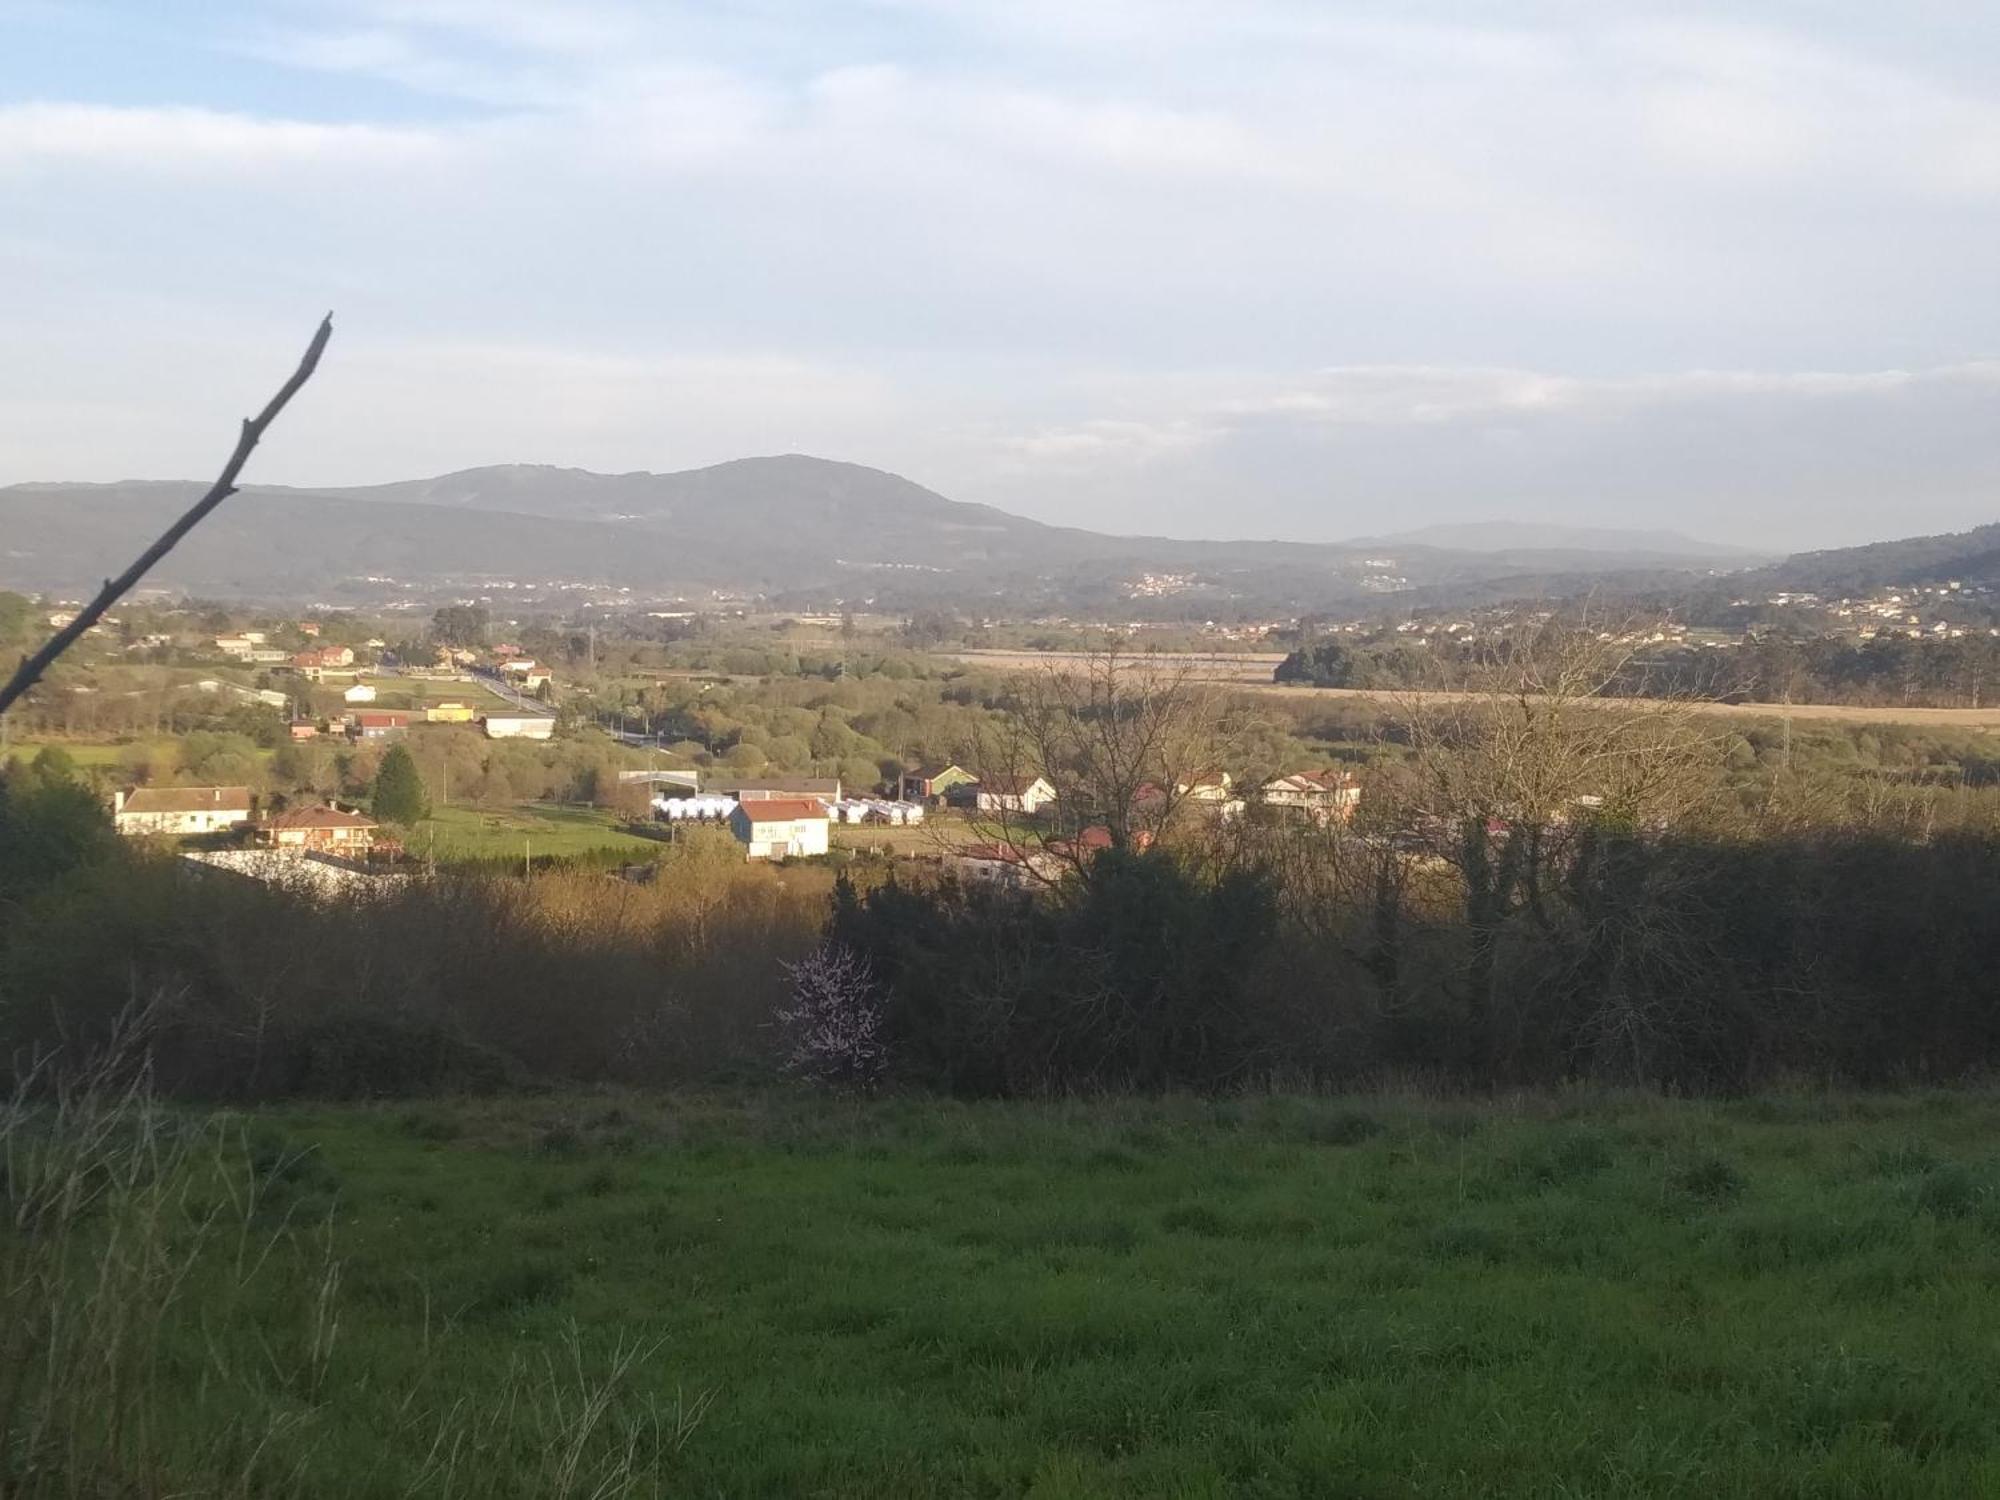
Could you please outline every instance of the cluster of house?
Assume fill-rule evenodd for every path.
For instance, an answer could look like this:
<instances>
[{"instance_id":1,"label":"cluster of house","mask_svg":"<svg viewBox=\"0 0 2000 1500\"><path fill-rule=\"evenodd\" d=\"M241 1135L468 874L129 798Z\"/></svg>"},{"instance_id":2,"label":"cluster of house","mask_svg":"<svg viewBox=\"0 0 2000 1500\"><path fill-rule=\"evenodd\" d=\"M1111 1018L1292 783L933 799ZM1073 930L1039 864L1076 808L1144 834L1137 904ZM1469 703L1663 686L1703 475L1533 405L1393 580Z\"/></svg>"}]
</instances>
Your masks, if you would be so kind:
<instances>
[{"instance_id":1,"label":"cluster of house","mask_svg":"<svg viewBox=\"0 0 2000 1500\"><path fill-rule=\"evenodd\" d=\"M978 776L954 763L907 773L900 780L900 795L909 800L958 807L972 812L1036 814L1057 800L1056 789L1042 776ZM1359 780L1351 771L1332 769L1288 773L1263 784L1257 792L1259 803L1326 822L1350 818L1362 795ZM1168 789L1153 782L1140 783L1131 794L1135 808L1158 809L1169 802L1194 804L1212 814L1229 819L1244 812L1248 802L1227 770L1212 769L1189 774Z\"/></svg>"},{"instance_id":2,"label":"cluster of house","mask_svg":"<svg viewBox=\"0 0 2000 1500\"><path fill-rule=\"evenodd\" d=\"M251 829L257 844L276 850L364 855L378 844L378 823L361 813L331 804L293 807L259 816L254 795L248 787L141 788L113 793L113 823L118 834L129 836L202 836Z\"/></svg>"},{"instance_id":3,"label":"cluster of house","mask_svg":"<svg viewBox=\"0 0 2000 1500\"><path fill-rule=\"evenodd\" d=\"M1075 837L1043 841L983 842L956 850L947 861L959 879L1023 890L1050 884L1114 845L1111 829L1098 825L1083 828ZM1324 825L1350 820L1361 798L1361 785L1353 773L1342 770L1311 770L1281 775L1258 788L1261 805ZM1175 782L1172 795L1181 803L1193 805L1212 816L1227 820L1241 814L1247 806L1228 771L1208 770ZM1162 810L1170 794L1156 783L1142 783L1132 796L1135 811ZM1154 841L1149 829L1132 830L1132 846L1142 851ZM1038 780L1034 788L1019 788L1023 795L1048 785ZM1002 798L1017 790L1011 782Z\"/></svg>"},{"instance_id":4,"label":"cluster of house","mask_svg":"<svg viewBox=\"0 0 2000 1500\"><path fill-rule=\"evenodd\" d=\"M630 773L631 778L672 788L652 798L654 816L667 822L708 821L726 825L751 860L825 855L832 822L905 826L923 823L927 807L942 804L987 813L1036 815L1055 801L1057 792L1043 776L977 778L956 765L905 774L895 799L845 796L839 778L781 777L718 784L702 792L691 773ZM248 787L141 788L114 794L113 823L120 835L202 836L250 829L256 844L270 851L360 857L385 844L373 819L331 803L258 815L255 797ZM1013 843L975 844L952 855L953 866L963 878L1020 886L1051 881L1064 869L1111 846L1111 834L1104 827L1086 827L1076 838L1025 846ZM1260 788L1264 804L1322 822L1345 820L1360 801L1361 787L1351 772L1303 771L1276 778ZM1174 786L1182 800L1202 804L1221 817L1244 806L1227 772L1194 775ZM1142 787L1134 802L1164 794L1158 787ZM1135 838L1142 848L1151 837L1141 832Z\"/></svg>"},{"instance_id":5,"label":"cluster of house","mask_svg":"<svg viewBox=\"0 0 2000 1500\"><path fill-rule=\"evenodd\" d=\"M246 631L239 634L215 637L213 643L217 651L224 655L247 664L274 665L288 661L289 653L282 649L271 646L264 631Z\"/></svg>"},{"instance_id":6,"label":"cluster of house","mask_svg":"<svg viewBox=\"0 0 2000 1500\"><path fill-rule=\"evenodd\" d=\"M844 797L840 778L781 777L713 783L705 792L692 772L636 773L634 778L671 788L652 797L651 807L657 819L673 823L706 822L727 826L751 859L802 857L825 854L829 848L828 832L831 821L858 821L844 812L858 802Z\"/></svg>"},{"instance_id":7,"label":"cluster of house","mask_svg":"<svg viewBox=\"0 0 2000 1500\"><path fill-rule=\"evenodd\" d=\"M316 683L328 676L352 672L356 668L357 654L352 647L340 643L311 647L297 653L272 645L266 632L246 629L242 633L212 637L216 652L245 664L270 666L294 672ZM317 637L321 630L316 622L304 622L298 627L308 637ZM366 644L370 650L379 650L385 643L379 639L371 639Z\"/></svg>"},{"instance_id":8,"label":"cluster of house","mask_svg":"<svg viewBox=\"0 0 2000 1500\"><path fill-rule=\"evenodd\" d=\"M831 823L907 826L923 823L928 808L946 806L977 814L1037 817L1058 800L1055 787L1043 776L978 776L955 764L907 772L898 779L895 798L845 797L839 778L779 777L700 786L694 773L631 773L632 777L665 786L650 802L656 819L672 823L707 822L726 824L753 860L827 853ZM1259 789L1263 804L1324 824L1350 818L1361 797L1360 781L1349 771L1312 769L1275 778ZM1108 831L1091 827L1069 844L1048 843L1027 854L1009 844L977 846L956 856L961 872L972 878L1013 881L1048 878L1051 869L1109 845ZM1246 807L1228 772L1217 770L1198 773L1176 782L1171 795L1221 818L1234 817ZM1171 794L1149 782L1137 788L1133 803L1140 808L1164 802Z\"/></svg>"},{"instance_id":9,"label":"cluster of house","mask_svg":"<svg viewBox=\"0 0 2000 1500\"><path fill-rule=\"evenodd\" d=\"M550 671L514 643L501 643L484 652L447 644L438 644L432 649L432 671L448 674L464 669L483 669L506 680L531 694L552 681Z\"/></svg>"},{"instance_id":10,"label":"cluster of house","mask_svg":"<svg viewBox=\"0 0 2000 1500\"><path fill-rule=\"evenodd\" d=\"M352 669L355 664L355 654L351 647L336 644L310 649L293 655L288 659L291 669L308 680L315 682L323 681L329 673L341 673Z\"/></svg>"},{"instance_id":11,"label":"cluster of house","mask_svg":"<svg viewBox=\"0 0 2000 1500\"><path fill-rule=\"evenodd\" d=\"M468 724L478 722L489 738L519 738L548 739L553 735L555 716L537 712L509 710L482 714L466 702L445 701L421 709L403 710L371 709L361 706L375 702L378 690L371 684L358 682L344 692L343 699L352 709L341 719L328 722L324 730L320 721L302 718L292 722L288 730L295 741L311 740L326 732L339 732L360 743L398 738L414 724Z\"/></svg>"},{"instance_id":12,"label":"cluster of house","mask_svg":"<svg viewBox=\"0 0 2000 1500\"><path fill-rule=\"evenodd\" d=\"M921 802L844 796L839 778L781 777L700 791L691 787L653 796L651 804L656 819L672 823L705 822L727 825L752 859L826 854L831 823L906 826L922 824L926 810Z\"/></svg>"}]
</instances>

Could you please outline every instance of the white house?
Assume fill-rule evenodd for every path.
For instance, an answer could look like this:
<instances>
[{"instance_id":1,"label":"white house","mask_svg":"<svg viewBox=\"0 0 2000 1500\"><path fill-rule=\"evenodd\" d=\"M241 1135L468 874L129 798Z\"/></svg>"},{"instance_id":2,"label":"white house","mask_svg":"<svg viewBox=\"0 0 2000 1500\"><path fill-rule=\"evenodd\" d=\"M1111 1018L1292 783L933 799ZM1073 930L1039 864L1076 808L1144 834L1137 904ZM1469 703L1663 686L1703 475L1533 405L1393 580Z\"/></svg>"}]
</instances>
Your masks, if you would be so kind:
<instances>
[{"instance_id":1,"label":"white house","mask_svg":"<svg viewBox=\"0 0 2000 1500\"><path fill-rule=\"evenodd\" d=\"M159 834L183 836L216 833L250 823L254 804L249 788L239 787L145 788L114 793L114 827L119 834L133 836Z\"/></svg>"},{"instance_id":2,"label":"white house","mask_svg":"<svg viewBox=\"0 0 2000 1500\"><path fill-rule=\"evenodd\" d=\"M1176 783L1176 794L1186 800L1218 804L1226 803L1232 800L1233 778L1226 770L1206 769Z\"/></svg>"},{"instance_id":3,"label":"white house","mask_svg":"<svg viewBox=\"0 0 2000 1500\"><path fill-rule=\"evenodd\" d=\"M377 690L372 684L358 682L345 690L343 694L344 701L350 704L373 703L377 697Z\"/></svg>"},{"instance_id":4,"label":"white house","mask_svg":"<svg viewBox=\"0 0 2000 1500\"><path fill-rule=\"evenodd\" d=\"M197 691L210 694L226 693L239 700L284 709L290 701L286 695L273 689L250 689L237 684L211 678L202 678L194 681L192 685Z\"/></svg>"},{"instance_id":5,"label":"white house","mask_svg":"<svg viewBox=\"0 0 2000 1500\"><path fill-rule=\"evenodd\" d=\"M949 855L948 868L962 882L994 885L1016 890L1032 890L1059 881L1064 868L1061 858L1051 851L1035 848L1021 848L1006 843L982 843L962 847Z\"/></svg>"},{"instance_id":6,"label":"white house","mask_svg":"<svg viewBox=\"0 0 2000 1500\"><path fill-rule=\"evenodd\" d=\"M484 715L482 722L487 737L495 739L506 738L524 738L544 740L552 737L555 721L554 716L526 713Z\"/></svg>"},{"instance_id":7,"label":"white house","mask_svg":"<svg viewBox=\"0 0 2000 1500\"><path fill-rule=\"evenodd\" d=\"M1044 778L1037 775L1030 777L1000 776L983 777L978 782L954 787L947 793L947 799L955 804L969 806L981 812L1008 812L1033 814L1056 799L1056 789Z\"/></svg>"},{"instance_id":8,"label":"white house","mask_svg":"<svg viewBox=\"0 0 2000 1500\"><path fill-rule=\"evenodd\" d=\"M829 819L825 804L814 798L761 798L740 801L728 820L732 833L746 848L749 859L821 855L828 852Z\"/></svg>"},{"instance_id":9,"label":"white house","mask_svg":"<svg viewBox=\"0 0 2000 1500\"><path fill-rule=\"evenodd\" d=\"M1361 785L1352 772L1335 769L1298 772L1279 777L1262 785L1261 794L1264 805L1307 817L1319 822L1341 821L1351 817L1362 796Z\"/></svg>"}]
</instances>

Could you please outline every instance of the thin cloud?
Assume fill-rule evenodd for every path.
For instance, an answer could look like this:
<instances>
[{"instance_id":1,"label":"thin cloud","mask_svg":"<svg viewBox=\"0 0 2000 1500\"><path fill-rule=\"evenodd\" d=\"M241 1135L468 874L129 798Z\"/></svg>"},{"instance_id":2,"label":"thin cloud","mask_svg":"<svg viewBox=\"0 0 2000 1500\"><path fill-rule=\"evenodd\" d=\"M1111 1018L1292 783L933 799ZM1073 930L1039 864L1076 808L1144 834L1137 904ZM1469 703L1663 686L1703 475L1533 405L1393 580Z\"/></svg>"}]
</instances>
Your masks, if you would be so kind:
<instances>
[{"instance_id":1,"label":"thin cloud","mask_svg":"<svg viewBox=\"0 0 2000 1500\"><path fill-rule=\"evenodd\" d=\"M1680 498L1717 536L1870 525L1883 493L1927 526L1991 519L1980 412L1992 404L2000 315L1987 293L2000 212L2000 12L1940 27L1847 0L1802 23L1796 6L1523 3L1498 22L1450 0L1250 0L1224 7L1193 0L827 0L716 6L693 0L293 0L281 7L218 8L175 34L199 66L148 67L141 26L90 29L92 48L130 47L92 78L0 109L0 166L20 228L0 243L0 315L33 373L0 383L0 480L100 474L102 438L46 417L50 404L133 403L120 472L178 472L176 432L212 430L207 391L165 377L127 344L229 327L251 348L290 347L296 320L338 307L343 336L322 397L341 425L270 461L302 480L381 478L512 458L658 468L794 447L900 468L946 492L1096 526L1211 531L1227 516L1268 535L1381 531L1367 508L1558 518Z\"/></svg>"},{"instance_id":2,"label":"thin cloud","mask_svg":"<svg viewBox=\"0 0 2000 1500\"><path fill-rule=\"evenodd\" d=\"M46 162L92 163L123 167L194 168L212 165L254 167L319 162L375 167L439 161L447 143L435 132L369 124L331 124L260 117L193 107L119 107L54 103L0 105L0 164Z\"/></svg>"}]
</instances>

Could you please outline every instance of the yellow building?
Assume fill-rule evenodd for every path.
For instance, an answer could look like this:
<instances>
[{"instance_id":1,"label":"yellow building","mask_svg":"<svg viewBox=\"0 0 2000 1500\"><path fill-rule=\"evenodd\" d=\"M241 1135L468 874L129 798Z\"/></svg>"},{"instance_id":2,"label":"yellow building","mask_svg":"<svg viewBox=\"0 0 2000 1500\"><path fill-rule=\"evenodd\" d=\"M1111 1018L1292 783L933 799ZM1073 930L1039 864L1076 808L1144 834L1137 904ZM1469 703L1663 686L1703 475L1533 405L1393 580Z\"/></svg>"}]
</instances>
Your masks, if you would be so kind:
<instances>
[{"instance_id":1,"label":"yellow building","mask_svg":"<svg viewBox=\"0 0 2000 1500\"><path fill-rule=\"evenodd\" d=\"M434 723L471 723L475 717L474 710L466 704L455 702L444 702L429 707L426 713L426 721Z\"/></svg>"}]
</instances>

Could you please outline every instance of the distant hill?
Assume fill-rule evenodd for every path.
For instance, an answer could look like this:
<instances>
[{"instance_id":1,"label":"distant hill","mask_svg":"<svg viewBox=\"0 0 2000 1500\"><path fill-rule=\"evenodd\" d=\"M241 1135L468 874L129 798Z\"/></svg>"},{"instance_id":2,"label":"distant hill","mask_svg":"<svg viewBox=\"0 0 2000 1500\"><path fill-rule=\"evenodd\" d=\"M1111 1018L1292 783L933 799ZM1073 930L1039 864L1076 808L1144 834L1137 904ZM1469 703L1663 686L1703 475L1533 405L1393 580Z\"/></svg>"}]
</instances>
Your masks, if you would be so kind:
<instances>
[{"instance_id":1,"label":"distant hill","mask_svg":"<svg viewBox=\"0 0 2000 1500\"><path fill-rule=\"evenodd\" d=\"M1941 583L1956 579L1969 583L2000 583L2000 522L1962 532L1885 541L1847 548L1801 553L1748 575L1758 586L1826 593L1857 594L1892 584Z\"/></svg>"},{"instance_id":2,"label":"distant hill","mask_svg":"<svg viewBox=\"0 0 2000 1500\"><path fill-rule=\"evenodd\" d=\"M1720 565L1746 566L1771 556L1746 549L1699 540L1674 531L1573 526L1509 521L1489 521L1435 525L1357 541L1354 545L1418 545L1479 554L1539 552L1602 553L1628 558L1651 556L1679 561L1696 560Z\"/></svg>"},{"instance_id":3,"label":"distant hill","mask_svg":"<svg viewBox=\"0 0 2000 1500\"><path fill-rule=\"evenodd\" d=\"M792 455L746 459L679 473L606 474L546 466L505 465L377 486L316 489L249 486L214 514L157 571L154 584L212 596L381 598L426 592L512 589L523 600L586 585L650 595L744 592L796 605L844 600L897 608L927 605L1198 613L1209 607L1344 608L1408 591L1443 592L1474 585L1488 596L1519 574L1532 594L1584 587L1602 573L1637 570L1666 579L1717 568L1711 551L1678 554L1647 547L1540 545L1539 534L1518 535L1510 547L1453 547L1411 539L1332 544L1115 536L1044 524L982 505L957 502L894 474L850 463ZM0 586L71 591L93 585L202 490L195 482L130 482L111 484L26 484L0 489Z\"/></svg>"}]
</instances>

